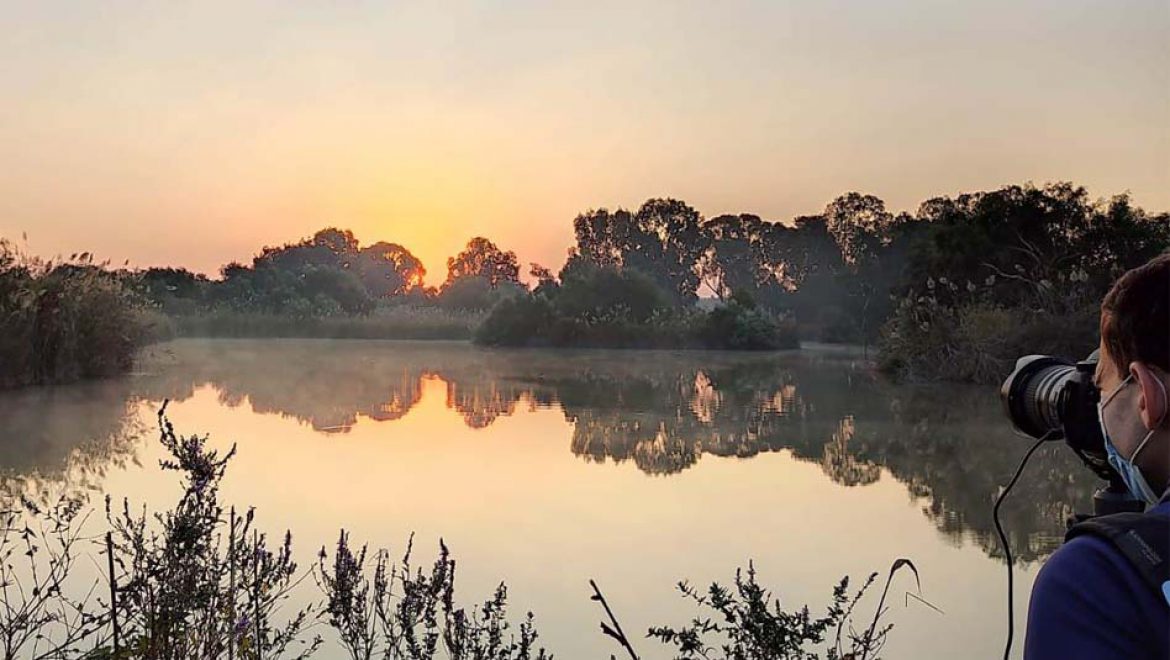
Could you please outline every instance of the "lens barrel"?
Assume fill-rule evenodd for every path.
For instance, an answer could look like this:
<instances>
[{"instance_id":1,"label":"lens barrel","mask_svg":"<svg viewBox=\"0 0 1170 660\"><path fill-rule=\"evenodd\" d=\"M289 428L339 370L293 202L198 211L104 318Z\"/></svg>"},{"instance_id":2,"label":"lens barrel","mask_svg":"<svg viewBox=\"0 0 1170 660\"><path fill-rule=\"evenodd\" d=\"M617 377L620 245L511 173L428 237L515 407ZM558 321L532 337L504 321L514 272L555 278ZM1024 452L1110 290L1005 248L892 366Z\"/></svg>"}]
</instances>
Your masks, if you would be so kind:
<instances>
[{"instance_id":1,"label":"lens barrel","mask_svg":"<svg viewBox=\"0 0 1170 660\"><path fill-rule=\"evenodd\" d=\"M1077 369L1074 363L1052 356L1030 355L1019 359L1014 370L1003 383L1000 393L1007 415L1016 429L1037 439L1052 431L1064 436L1069 391L1068 384L1077 378Z\"/></svg>"}]
</instances>

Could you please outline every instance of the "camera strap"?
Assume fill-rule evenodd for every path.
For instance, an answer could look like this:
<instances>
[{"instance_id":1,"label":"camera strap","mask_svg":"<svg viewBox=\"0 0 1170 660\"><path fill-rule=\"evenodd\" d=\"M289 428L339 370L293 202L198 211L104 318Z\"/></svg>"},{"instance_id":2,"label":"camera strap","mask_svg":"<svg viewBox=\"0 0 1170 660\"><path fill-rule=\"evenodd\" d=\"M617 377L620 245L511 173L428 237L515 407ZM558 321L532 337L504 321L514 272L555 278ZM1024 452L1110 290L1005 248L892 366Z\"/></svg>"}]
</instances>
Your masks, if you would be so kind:
<instances>
[{"instance_id":1,"label":"camera strap","mask_svg":"<svg viewBox=\"0 0 1170 660\"><path fill-rule=\"evenodd\" d=\"M1126 512L1091 518L1073 525L1066 534L1065 541L1084 535L1091 535L1105 540L1118 549L1150 587L1170 605L1170 516Z\"/></svg>"}]
</instances>

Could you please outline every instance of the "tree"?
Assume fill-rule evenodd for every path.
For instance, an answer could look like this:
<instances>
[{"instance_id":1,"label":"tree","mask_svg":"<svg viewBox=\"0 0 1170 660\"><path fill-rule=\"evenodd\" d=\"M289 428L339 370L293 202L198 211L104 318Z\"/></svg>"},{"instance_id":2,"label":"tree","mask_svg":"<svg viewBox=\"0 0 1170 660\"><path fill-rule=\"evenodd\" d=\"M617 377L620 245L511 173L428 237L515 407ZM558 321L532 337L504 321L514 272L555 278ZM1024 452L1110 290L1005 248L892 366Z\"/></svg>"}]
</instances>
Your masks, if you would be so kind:
<instances>
[{"instance_id":1,"label":"tree","mask_svg":"<svg viewBox=\"0 0 1170 660\"><path fill-rule=\"evenodd\" d=\"M625 256L633 247L638 230L633 216L628 211L619 208L615 213L603 208L595 210L589 210L577 216L574 221L574 230L576 238L576 246L571 254L575 254L592 263L601 266L623 267Z\"/></svg>"},{"instance_id":2,"label":"tree","mask_svg":"<svg viewBox=\"0 0 1170 660\"><path fill-rule=\"evenodd\" d=\"M307 243L314 247L322 247L341 257L356 254L359 248L359 244L352 231L330 227L317 231Z\"/></svg>"},{"instance_id":3,"label":"tree","mask_svg":"<svg viewBox=\"0 0 1170 660\"><path fill-rule=\"evenodd\" d=\"M672 199L651 199L644 203L635 216L638 226L646 240L627 260L628 265L648 273L672 293L678 302L689 303L695 299L699 282L698 265L707 247L706 237L700 226L702 218L696 210L681 201Z\"/></svg>"},{"instance_id":4,"label":"tree","mask_svg":"<svg viewBox=\"0 0 1170 660\"><path fill-rule=\"evenodd\" d=\"M843 306L847 294L842 279L846 266L841 252L824 216L798 216L789 242L784 245L778 258L783 259L792 289L791 304L798 322L807 331L811 328L818 339L831 341L844 339L842 328L845 323Z\"/></svg>"},{"instance_id":5,"label":"tree","mask_svg":"<svg viewBox=\"0 0 1170 660\"><path fill-rule=\"evenodd\" d=\"M146 295L152 300L157 301L167 298L194 299L200 299L208 283L207 276L181 268L171 268L150 268L140 272L139 277Z\"/></svg>"},{"instance_id":6,"label":"tree","mask_svg":"<svg viewBox=\"0 0 1170 660\"><path fill-rule=\"evenodd\" d=\"M362 283L354 273L337 269L316 268L307 270L303 277L302 296L316 304L317 310L329 313L337 311L352 315L368 313L373 308L373 302ZM336 304L336 310L330 308Z\"/></svg>"},{"instance_id":7,"label":"tree","mask_svg":"<svg viewBox=\"0 0 1170 660\"><path fill-rule=\"evenodd\" d=\"M533 261L530 265L529 275L537 282L533 290L533 295L549 295L559 287L556 276L550 269Z\"/></svg>"},{"instance_id":8,"label":"tree","mask_svg":"<svg viewBox=\"0 0 1170 660\"><path fill-rule=\"evenodd\" d=\"M572 268L566 267L561 274L561 283L554 302L555 310L566 317L583 320L626 318L636 323L644 323L655 314L668 308L672 302L670 292L664 289L650 276L636 269L619 269L612 266L600 266L584 260L575 262Z\"/></svg>"},{"instance_id":9,"label":"tree","mask_svg":"<svg viewBox=\"0 0 1170 660\"><path fill-rule=\"evenodd\" d=\"M835 240L845 261L851 264L873 255L877 248L886 241L888 230L895 217L887 211L882 200L872 195L865 195L855 192L851 192L837 198L826 207L824 215L828 230Z\"/></svg>"},{"instance_id":10,"label":"tree","mask_svg":"<svg viewBox=\"0 0 1170 660\"><path fill-rule=\"evenodd\" d=\"M461 278L468 277L483 277L492 288L504 282L519 283L519 266L516 254L511 251L503 251L488 239L481 237L470 239L465 249L456 256L448 259L448 275L445 287Z\"/></svg>"},{"instance_id":11,"label":"tree","mask_svg":"<svg viewBox=\"0 0 1170 660\"><path fill-rule=\"evenodd\" d=\"M399 244L384 242L380 242L360 249L354 262L358 276L369 294L377 299L405 295L412 289L422 286L426 272L422 262L407 249Z\"/></svg>"},{"instance_id":12,"label":"tree","mask_svg":"<svg viewBox=\"0 0 1170 660\"><path fill-rule=\"evenodd\" d=\"M533 262L530 265L530 276L540 284L553 281L555 280L555 276L549 268L537 263Z\"/></svg>"},{"instance_id":13,"label":"tree","mask_svg":"<svg viewBox=\"0 0 1170 660\"><path fill-rule=\"evenodd\" d=\"M909 249L905 289L922 291L928 281L942 278L962 285L957 292L958 298L968 297L968 281L976 286L979 295L986 293L981 286L990 282L991 294L1000 304L1040 306L1053 309L1069 300L1070 289L1098 299L1120 273L1153 257L1170 242L1170 220L1167 215L1151 216L1131 205L1127 196L1120 196L1108 201L1091 201L1085 188L1057 182L1040 188L1030 185L1005 187L998 190L928 200L921 205L917 215L919 227ZM1088 283L1069 284L1069 274L1085 272Z\"/></svg>"},{"instance_id":14,"label":"tree","mask_svg":"<svg viewBox=\"0 0 1170 660\"><path fill-rule=\"evenodd\" d=\"M647 200L634 215L621 209L611 213L605 209L587 211L575 219L574 226L577 242L574 253L599 266L635 269L644 273L672 294L676 303L686 304L694 301L700 280L699 265L709 243L707 234L702 230L700 213L682 201L664 198Z\"/></svg>"},{"instance_id":15,"label":"tree","mask_svg":"<svg viewBox=\"0 0 1170 660\"><path fill-rule=\"evenodd\" d=\"M790 288L786 278L790 277L788 261L791 257L789 243L792 230L779 223L765 221L752 214L718 216L703 223L702 228L707 235L708 248L700 261L699 271L704 283L723 301L735 291L742 290L767 299L775 299Z\"/></svg>"}]
</instances>

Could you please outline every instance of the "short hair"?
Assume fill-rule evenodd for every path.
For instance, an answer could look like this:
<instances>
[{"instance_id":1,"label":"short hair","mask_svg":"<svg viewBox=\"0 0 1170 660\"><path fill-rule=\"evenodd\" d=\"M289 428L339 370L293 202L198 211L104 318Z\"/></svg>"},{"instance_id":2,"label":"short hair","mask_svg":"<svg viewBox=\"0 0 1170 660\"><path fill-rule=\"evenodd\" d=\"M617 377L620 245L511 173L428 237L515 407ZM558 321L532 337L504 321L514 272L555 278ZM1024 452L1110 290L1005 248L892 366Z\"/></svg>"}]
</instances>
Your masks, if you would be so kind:
<instances>
[{"instance_id":1,"label":"short hair","mask_svg":"<svg viewBox=\"0 0 1170 660\"><path fill-rule=\"evenodd\" d=\"M1123 376L1132 362L1140 362L1156 366L1166 372L1170 372L1170 251L1156 257L1143 265L1128 271L1117 280L1103 300L1101 307L1101 335L1104 346Z\"/></svg>"}]
</instances>

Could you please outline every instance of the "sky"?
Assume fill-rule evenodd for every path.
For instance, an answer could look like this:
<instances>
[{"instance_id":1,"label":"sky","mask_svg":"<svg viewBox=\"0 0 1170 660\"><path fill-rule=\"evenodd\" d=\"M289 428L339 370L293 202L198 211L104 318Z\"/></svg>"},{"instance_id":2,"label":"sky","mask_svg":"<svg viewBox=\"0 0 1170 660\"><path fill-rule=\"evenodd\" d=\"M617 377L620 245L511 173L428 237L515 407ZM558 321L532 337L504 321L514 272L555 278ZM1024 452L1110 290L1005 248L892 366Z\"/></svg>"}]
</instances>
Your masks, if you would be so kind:
<instances>
[{"instance_id":1,"label":"sky","mask_svg":"<svg viewBox=\"0 0 1170 660\"><path fill-rule=\"evenodd\" d=\"M683 198L706 216L747 211L775 221L818 212L836 196L851 190L875 194L896 210L912 211L925 199L1017 183L1071 180L1101 198L1128 191L1147 210L1170 210L1170 4L1165 0L801 0L693 2L688 0L396 2L75 2L0 2L0 235L43 257L89 251L116 264L181 266L214 275L223 263L248 260L262 246L296 241L327 225L352 229L363 244L384 240L403 244L425 262L430 284L445 279L445 261L475 235L486 236L521 259L558 268L572 242L572 219L589 208L636 207L648 197Z\"/></svg>"}]
</instances>

